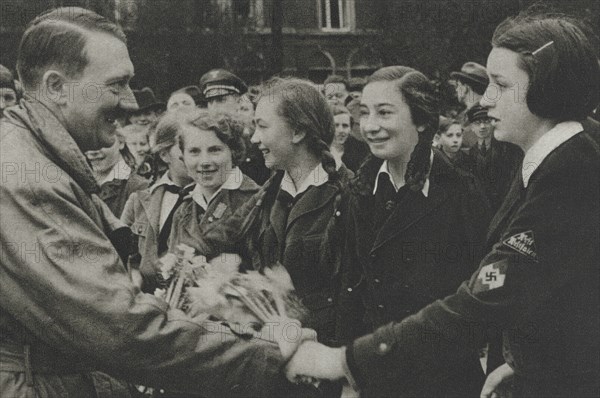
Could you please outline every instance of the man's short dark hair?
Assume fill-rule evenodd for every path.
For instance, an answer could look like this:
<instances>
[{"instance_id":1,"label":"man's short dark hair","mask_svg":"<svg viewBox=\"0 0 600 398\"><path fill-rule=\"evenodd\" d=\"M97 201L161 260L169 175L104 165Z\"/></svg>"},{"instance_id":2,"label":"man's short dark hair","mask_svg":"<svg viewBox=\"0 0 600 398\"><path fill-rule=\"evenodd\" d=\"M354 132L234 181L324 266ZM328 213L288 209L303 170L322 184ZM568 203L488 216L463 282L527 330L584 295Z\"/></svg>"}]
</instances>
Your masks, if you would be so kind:
<instances>
[{"instance_id":1,"label":"man's short dark hair","mask_svg":"<svg viewBox=\"0 0 600 398\"><path fill-rule=\"evenodd\" d=\"M483 95L487 89L487 85L478 83L472 80L468 80L459 76L455 79L459 82L471 88L472 91L479 95Z\"/></svg>"},{"instance_id":2,"label":"man's short dark hair","mask_svg":"<svg viewBox=\"0 0 600 398\"><path fill-rule=\"evenodd\" d=\"M50 10L38 16L29 23L23 36L19 47L17 61L17 70L21 81L25 88L34 88L39 84L44 72L50 67L57 67L61 69L70 77L77 77L85 68L89 61L85 49L88 38L86 32L99 32L111 35L125 43L126 39L125 34L116 24L93 12L82 8L74 7L63 7Z\"/></svg>"}]
</instances>

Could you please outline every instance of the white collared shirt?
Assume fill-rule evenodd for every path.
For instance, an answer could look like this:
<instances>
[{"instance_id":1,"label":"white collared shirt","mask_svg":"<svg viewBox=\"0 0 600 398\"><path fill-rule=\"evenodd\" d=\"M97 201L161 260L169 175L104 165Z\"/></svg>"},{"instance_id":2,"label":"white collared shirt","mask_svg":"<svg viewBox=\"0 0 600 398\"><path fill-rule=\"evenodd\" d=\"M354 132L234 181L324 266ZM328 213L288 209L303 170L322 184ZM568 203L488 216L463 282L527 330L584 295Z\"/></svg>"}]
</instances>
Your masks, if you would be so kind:
<instances>
[{"instance_id":1,"label":"white collared shirt","mask_svg":"<svg viewBox=\"0 0 600 398\"><path fill-rule=\"evenodd\" d=\"M162 228L165 222L176 203L179 195L165 190L161 203L161 207L159 219L159 229L163 229ZM164 185L171 186L179 186L170 179L167 170L161 177L154 185L150 188L151 194L159 187Z\"/></svg>"},{"instance_id":2,"label":"white collared shirt","mask_svg":"<svg viewBox=\"0 0 600 398\"><path fill-rule=\"evenodd\" d=\"M314 169L309 172L307 176L302 182L298 188L295 187L293 180L286 170L284 174L281 184L280 189L288 193L294 198L300 194L306 191L311 186L320 186L326 183L329 179L329 175L324 169L320 162Z\"/></svg>"},{"instance_id":3,"label":"white collared shirt","mask_svg":"<svg viewBox=\"0 0 600 398\"><path fill-rule=\"evenodd\" d=\"M240 188L242 184L243 180L243 175L239 167L235 167L229 172L229 176L226 180L208 200L205 197L202 191L202 188L198 183L192 191L191 194L193 200L206 211L209 205L212 201L218 194L221 190L225 189L230 190L236 190Z\"/></svg>"},{"instance_id":4,"label":"white collared shirt","mask_svg":"<svg viewBox=\"0 0 600 398\"><path fill-rule=\"evenodd\" d=\"M384 173L387 174L396 192L398 192L400 188L406 184L398 186L395 182L389 170L388 162L386 159L381 166L376 176L373 192L373 195L375 195L377 191L378 187L378 181L380 174ZM429 177L427 177L421 191L426 198L428 195L430 184ZM433 161L433 151L430 156L430 168Z\"/></svg>"},{"instance_id":5,"label":"white collared shirt","mask_svg":"<svg viewBox=\"0 0 600 398\"><path fill-rule=\"evenodd\" d=\"M108 182L115 180L124 180L128 179L132 171L132 170L122 157L113 167L110 171L105 178L98 183L100 186Z\"/></svg>"},{"instance_id":6,"label":"white collared shirt","mask_svg":"<svg viewBox=\"0 0 600 398\"><path fill-rule=\"evenodd\" d=\"M522 174L523 184L526 189L531 176L547 156L559 146L577 134L583 131L583 127L580 122L570 121L559 123L536 141L525 154L522 167Z\"/></svg>"},{"instance_id":7,"label":"white collared shirt","mask_svg":"<svg viewBox=\"0 0 600 398\"><path fill-rule=\"evenodd\" d=\"M337 149L335 146L331 146L330 151L335 161L336 165L336 170L339 170L342 164L343 164L342 157L344 155L344 151L342 150Z\"/></svg>"}]
</instances>

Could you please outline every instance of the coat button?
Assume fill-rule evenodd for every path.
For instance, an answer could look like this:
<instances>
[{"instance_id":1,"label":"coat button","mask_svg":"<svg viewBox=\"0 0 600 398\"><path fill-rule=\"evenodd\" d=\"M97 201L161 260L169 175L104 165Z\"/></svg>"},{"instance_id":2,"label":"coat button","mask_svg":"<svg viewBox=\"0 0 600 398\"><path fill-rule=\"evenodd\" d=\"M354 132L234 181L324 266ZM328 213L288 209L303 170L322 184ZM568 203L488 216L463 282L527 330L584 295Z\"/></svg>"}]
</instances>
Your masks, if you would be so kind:
<instances>
[{"instance_id":1,"label":"coat button","mask_svg":"<svg viewBox=\"0 0 600 398\"><path fill-rule=\"evenodd\" d=\"M332 301L334 300L330 297L326 299L328 300L327 301L330 303L334 302Z\"/></svg>"},{"instance_id":2,"label":"coat button","mask_svg":"<svg viewBox=\"0 0 600 398\"><path fill-rule=\"evenodd\" d=\"M387 210L389 211L393 209L395 205L395 202L390 200L391 201L387 201L385 205L386 209Z\"/></svg>"},{"instance_id":3,"label":"coat button","mask_svg":"<svg viewBox=\"0 0 600 398\"><path fill-rule=\"evenodd\" d=\"M384 305L383 304L380 304L377 306L379 309L383 309L384 307Z\"/></svg>"},{"instance_id":4,"label":"coat button","mask_svg":"<svg viewBox=\"0 0 600 398\"><path fill-rule=\"evenodd\" d=\"M384 343L380 343L378 347L378 350L380 354L386 354L389 350L390 349L388 344Z\"/></svg>"},{"instance_id":5,"label":"coat button","mask_svg":"<svg viewBox=\"0 0 600 398\"><path fill-rule=\"evenodd\" d=\"M380 283L381 281L379 279L375 278L374 281L376 283Z\"/></svg>"},{"instance_id":6,"label":"coat button","mask_svg":"<svg viewBox=\"0 0 600 398\"><path fill-rule=\"evenodd\" d=\"M348 292L352 292L354 290L352 288L348 288L347 290Z\"/></svg>"},{"instance_id":7,"label":"coat button","mask_svg":"<svg viewBox=\"0 0 600 398\"><path fill-rule=\"evenodd\" d=\"M340 211L336 211L335 214L338 218L341 214L341 212Z\"/></svg>"}]
</instances>

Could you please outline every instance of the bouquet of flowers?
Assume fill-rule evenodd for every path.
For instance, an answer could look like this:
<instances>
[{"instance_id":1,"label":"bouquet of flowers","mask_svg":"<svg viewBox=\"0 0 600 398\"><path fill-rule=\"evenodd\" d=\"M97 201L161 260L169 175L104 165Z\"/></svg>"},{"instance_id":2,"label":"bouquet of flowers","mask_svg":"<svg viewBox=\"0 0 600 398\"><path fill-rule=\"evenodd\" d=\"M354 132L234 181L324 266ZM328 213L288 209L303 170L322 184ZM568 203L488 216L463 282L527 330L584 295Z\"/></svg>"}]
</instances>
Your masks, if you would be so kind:
<instances>
[{"instance_id":1,"label":"bouquet of flowers","mask_svg":"<svg viewBox=\"0 0 600 398\"><path fill-rule=\"evenodd\" d=\"M252 325L253 329L258 330L267 323L283 319L294 319L302 321L308 313L294 294L294 289L290 276L282 265L278 264L261 272L255 271L240 272L241 258L235 254L223 254L209 261L203 256L195 256L195 249L180 243L174 253L169 253L160 259L160 271L165 287L155 291L155 295L163 298L172 308L178 308L195 317L204 317L227 322L229 324Z\"/></svg>"}]
</instances>

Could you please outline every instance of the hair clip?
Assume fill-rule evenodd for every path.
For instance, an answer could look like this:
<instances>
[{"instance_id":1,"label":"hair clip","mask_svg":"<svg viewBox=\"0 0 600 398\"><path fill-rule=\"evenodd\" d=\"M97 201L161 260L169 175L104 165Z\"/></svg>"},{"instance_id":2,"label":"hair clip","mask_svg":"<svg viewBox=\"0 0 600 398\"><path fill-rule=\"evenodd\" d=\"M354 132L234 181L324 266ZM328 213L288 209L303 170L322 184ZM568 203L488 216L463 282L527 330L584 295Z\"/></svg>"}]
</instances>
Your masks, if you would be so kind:
<instances>
[{"instance_id":1,"label":"hair clip","mask_svg":"<svg viewBox=\"0 0 600 398\"><path fill-rule=\"evenodd\" d=\"M548 42L531 53L531 55L535 56L540 52L551 45L554 44L554 41L550 41Z\"/></svg>"}]
</instances>

